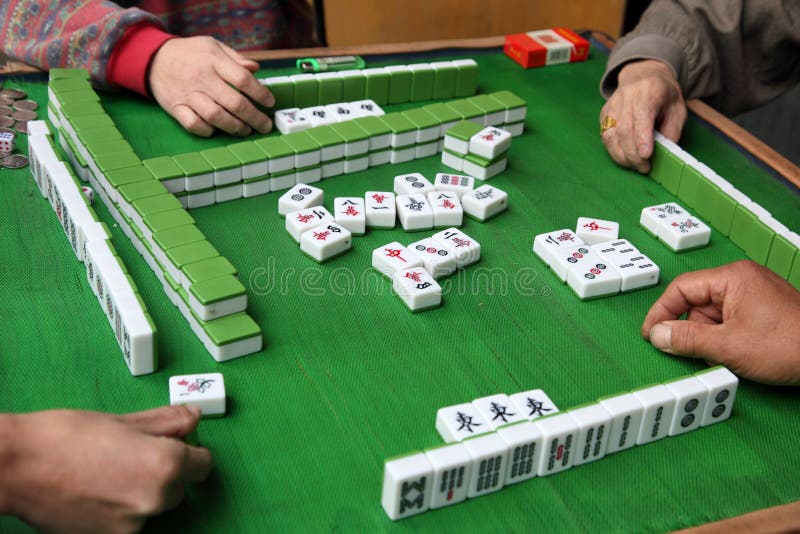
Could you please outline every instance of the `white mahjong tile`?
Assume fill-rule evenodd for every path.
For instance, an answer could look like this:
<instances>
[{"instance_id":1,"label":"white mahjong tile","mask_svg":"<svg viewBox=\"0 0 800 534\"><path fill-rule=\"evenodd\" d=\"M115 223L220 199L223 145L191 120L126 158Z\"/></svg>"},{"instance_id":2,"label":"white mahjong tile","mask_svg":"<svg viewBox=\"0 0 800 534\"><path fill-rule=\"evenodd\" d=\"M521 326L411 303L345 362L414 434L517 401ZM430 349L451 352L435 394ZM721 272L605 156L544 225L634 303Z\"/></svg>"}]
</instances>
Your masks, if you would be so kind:
<instances>
[{"instance_id":1,"label":"white mahjong tile","mask_svg":"<svg viewBox=\"0 0 800 534\"><path fill-rule=\"evenodd\" d=\"M393 148L389 151L390 153L390 162L393 164L397 164L406 162L414 160L416 156L416 147L414 146L403 148Z\"/></svg>"},{"instance_id":2,"label":"white mahjong tile","mask_svg":"<svg viewBox=\"0 0 800 534\"><path fill-rule=\"evenodd\" d=\"M442 164L455 170L459 172L463 172L464 158L451 153L446 150L442 150Z\"/></svg>"},{"instance_id":3,"label":"white mahjong tile","mask_svg":"<svg viewBox=\"0 0 800 534\"><path fill-rule=\"evenodd\" d=\"M445 442L457 442L469 437L486 433L492 431L491 427L472 403L464 403L457 405L449 406L441 408L437 411L436 420L436 428L439 434Z\"/></svg>"},{"instance_id":4,"label":"white mahjong tile","mask_svg":"<svg viewBox=\"0 0 800 534\"><path fill-rule=\"evenodd\" d=\"M302 115L310 122L312 127L313 127L331 124L338 122L337 118L330 113L326 106L313 106L315 107L303 108L301 111Z\"/></svg>"},{"instance_id":5,"label":"white mahjong tile","mask_svg":"<svg viewBox=\"0 0 800 534\"><path fill-rule=\"evenodd\" d=\"M633 447L636 443L641 426L644 408L641 402L631 393L624 394L600 399L599 403L612 415L612 421L608 431L609 437L606 455Z\"/></svg>"},{"instance_id":6,"label":"white mahjong tile","mask_svg":"<svg viewBox=\"0 0 800 534\"><path fill-rule=\"evenodd\" d=\"M223 375L219 373L200 374L173 376L169 378L170 405L178 405L185 404L200 408L203 415L225 415L226 395Z\"/></svg>"},{"instance_id":7,"label":"white mahjong tile","mask_svg":"<svg viewBox=\"0 0 800 534\"><path fill-rule=\"evenodd\" d=\"M576 422L579 429L577 439L573 451L573 465L579 465L598 460L604 457L606 453L612 420L612 416L601 404L590 404L585 406L574 408L567 412Z\"/></svg>"},{"instance_id":8,"label":"white mahjong tile","mask_svg":"<svg viewBox=\"0 0 800 534\"><path fill-rule=\"evenodd\" d=\"M417 267L396 272L393 277L393 290L401 300L405 303L409 310L415 313L437 307L441 304L442 292L441 287L435 280L427 270L422 267Z\"/></svg>"},{"instance_id":9,"label":"white mahjong tile","mask_svg":"<svg viewBox=\"0 0 800 534\"><path fill-rule=\"evenodd\" d=\"M659 384L630 392L643 404L642 422L637 441L637 445L642 445L668 436L671 423L677 399L673 393L663 385Z\"/></svg>"},{"instance_id":10,"label":"white mahjong tile","mask_svg":"<svg viewBox=\"0 0 800 534\"><path fill-rule=\"evenodd\" d=\"M390 163L392 151L388 149L384 149L374 152L370 152L369 157L369 166L372 167L383 165ZM370 138L370 143L371 143L374 138Z\"/></svg>"},{"instance_id":11,"label":"white mahjong tile","mask_svg":"<svg viewBox=\"0 0 800 534\"><path fill-rule=\"evenodd\" d=\"M492 430L508 424L527 420L519 409L514 404L508 395L501 393L476 399L471 402L478 410L481 415L488 421Z\"/></svg>"},{"instance_id":12,"label":"white mahjong tile","mask_svg":"<svg viewBox=\"0 0 800 534\"><path fill-rule=\"evenodd\" d=\"M336 103L334 104L330 104L325 107L330 117L334 119L337 122L347 121L355 118L351 109L351 105L348 103Z\"/></svg>"},{"instance_id":13,"label":"white mahjong tile","mask_svg":"<svg viewBox=\"0 0 800 534\"><path fill-rule=\"evenodd\" d=\"M503 157L503 158L485 167L472 162L467 159L464 159L462 172L474 177L478 180L485 181L497 175L506 170L507 166L507 157Z\"/></svg>"},{"instance_id":14,"label":"white mahjong tile","mask_svg":"<svg viewBox=\"0 0 800 534\"><path fill-rule=\"evenodd\" d=\"M682 251L702 247L708 244L710 240L711 231L710 227L698 219L692 216L686 216L681 218L675 217L660 221L661 223L658 238L670 248L674 251Z\"/></svg>"},{"instance_id":15,"label":"white mahjong tile","mask_svg":"<svg viewBox=\"0 0 800 534\"><path fill-rule=\"evenodd\" d=\"M518 121L520 122L510 123L504 124L502 127L511 134L512 138L522 135L524 131L524 121ZM524 107L519 109L525 109ZM509 110L509 114L512 110Z\"/></svg>"},{"instance_id":16,"label":"white mahjong tile","mask_svg":"<svg viewBox=\"0 0 800 534\"><path fill-rule=\"evenodd\" d=\"M562 282L566 282L571 267L587 263L597 258L594 256L589 256L590 247L586 245L582 245L576 247L558 250L553 251L553 259L550 266L553 272Z\"/></svg>"},{"instance_id":17,"label":"white mahjong tile","mask_svg":"<svg viewBox=\"0 0 800 534\"><path fill-rule=\"evenodd\" d=\"M663 383L676 397L676 408L670 426L669 435L673 436L694 430L700 427L701 422L708 396L708 389L703 382L696 377L690 376Z\"/></svg>"},{"instance_id":18,"label":"white mahjong tile","mask_svg":"<svg viewBox=\"0 0 800 534\"><path fill-rule=\"evenodd\" d=\"M464 194L473 191L475 181L473 177L468 176L443 173L437 173L434 182L434 186L437 191L447 191L456 193L461 200Z\"/></svg>"},{"instance_id":19,"label":"white mahjong tile","mask_svg":"<svg viewBox=\"0 0 800 534\"><path fill-rule=\"evenodd\" d=\"M599 256L590 250L580 261L570 265L568 269L567 284L581 299L585 299L614 294L618 293L621 288L622 277L613 266L607 263Z\"/></svg>"},{"instance_id":20,"label":"white mahjong tile","mask_svg":"<svg viewBox=\"0 0 800 534\"><path fill-rule=\"evenodd\" d=\"M537 468L543 453L543 436L540 430L530 421L524 420L499 427L496 432L506 443L510 447L505 476L505 486L516 483L535 477Z\"/></svg>"},{"instance_id":21,"label":"white mahjong tile","mask_svg":"<svg viewBox=\"0 0 800 534\"><path fill-rule=\"evenodd\" d=\"M496 126L488 126L470 138L469 145L469 152L490 160L494 159L509 149L511 145L511 141L512 137L510 133Z\"/></svg>"},{"instance_id":22,"label":"white mahjong tile","mask_svg":"<svg viewBox=\"0 0 800 534\"><path fill-rule=\"evenodd\" d=\"M344 159L338 159L340 160L325 162L322 163L322 174L321 172L322 179L325 179L341 175L344 173Z\"/></svg>"},{"instance_id":23,"label":"white mahjong tile","mask_svg":"<svg viewBox=\"0 0 800 534\"><path fill-rule=\"evenodd\" d=\"M662 220L676 216L682 217L690 214L681 206L673 202L643 208L640 218L640 224L653 235L658 237L661 223Z\"/></svg>"},{"instance_id":24,"label":"white mahjong tile","mask_svg":"<svg viewBox=\"0 0 800 534\"><path fill-rule=\"evenodd\" d=\"M397 520L427 511L430 505L434 471L432 466L424 453L420 452L389 460L385 463L383 479L381 505L390 519Z\"/></svg>"},{"instance_id":25,"label":"white mahjong tile","mask_svg":"<svg viewBox=\"0 0 800 534\"><path fill-rule=\"evenodd\" d=\"M363 198L359 197L335 197L333 206L335 221L339 224L348 229L354 235L364 235L366 228L365 203Z\"/></svg>"},{"instance_id":26,"label":"white mahjong tile","mask_svg":"<svg viewBox=\"0 0 800 534\"><path fill-rule=\"evenodd\" d=\"M299 242L302 233L324 222L334 222L334 218L323 206L319 206L288 213L286 216L285 228L295 241Z\"/></svg>"},{"instance_id":27,"label":"white mahjong tile","mask_svg":"<svg viewBox=\"0 0 800 534\"><path fill-rule=\"evenodd\" d=\"M352 248L352 233L346 228L341 225L334 222L325 222L301 234L300 239L300 247L302 251L316 261L321 263L334 258L348 251Z\"/></svg>"},{"instance_id":28,"label":"white mahjong tile","mask_svg":"<svg viewBox=\"0 0 800 534\"><path fill-rule=\"evenodd\" d=\"M544 391L540 389L531 390L512 394L509 398L525 419L532 420L559 412L558 408Z\"/></svg>"},{"instance_id":29,"label":"white mahjong tile","mask_svg":"<svg viewBox=\"0 0 800 534\"><path fill-rule=\"evenodd\" d=\"M465 214L483 222L506 210L508 206L508 197L507 193L495 187L485 184L478 188L464 194L462 198L462 203Z\"/></svg>"},{"instance_id":30,"label":"white mahjong tile","mask_svg":"<svg viewBox=\"0 0 800 534\"><path fill-rule=\"evenodd\" d=\"M421 144L417 144L415 148L415 159L420 159L433 156L437 154L438 150L438 140L434 140Z\"/></svg>"},{"instance_id":31,"label":"white mahjong tile","mask_svg":"<svg viewBox=\"0 0 800 534\"><path fill-rule=\"evenodd\" d=\"M509 447L505 440L495 433L489 433L482 435L465 439L462 443L472 457L472 471L468 491L468 497L472 498L502 490L505 483L506 465L508 461Z\"/></svg>"},{"instance_id":32,"label":"white mahjong tile","mask_svg":"<svg viewBox=\"0 0 800 534\"><path fill-rule=\"evenodd\" d=\"M480 243L466 234L455 228L449 228L436 233L432 236L435 240L439 241L450 248L454 252L459 269L480 261L481 249Z\"/></svg>"},{"instance_id":33,"label":"white mahjong tile","mask_svg":"<svg viewBox=\"0 0 800 534\"><path fill-rule=\"evenodd\" d=\"M422 266L436 279L442 278L451 275L457 268L455 256L450 249L432 238L426 238L410 244L406 247L422 261Z\"/></svg>"},{"instance_id":34,"label":"white mahjong tile","mask_svg":"<svg viewBox=\"0 0 800 534\"><path fill-rule=\"evenodd\" d=\"M462 443L450 443L426 450L425 454L434 471L430 508L435 509L461 502L467 499L468 487L472 471L472 457Z\"/></svg>"},{"instance_id":35,"label":"white mahjong tile","mask_svg":"<svg viewBox=\"0 0 800 534\"><path fill-rule=\"evenodd\" d=\"M564 412L535 419L533 423L541 433L543 437L542 446L543 450L537 469L537 476L548 476L570 468L573 464L574 449L577 445L577 436L579 428L577 424L568 413Z\"/></svg>"},{"instance_id":36,"label":"white mahjong tile","mask_svg":"<svg viewBox=\"0 0 800 534\"><path fill-rule=\"evenodd\" d=\"M576 226L576 234L587 244L591 245L612 240L616 240L619 236L619 223L613 221L609 221L585 217L579 217Z\"/></svg>"},{"instance_id":37,"label":"white mahjong tile","mask_svg":"<svg viewBox=\"0 0 800 534\"><path fill-rule=\"evenodd\" d=\"M394 181L394 192L398 195L424 194L435 190L434 185L424 176L420 173L410 173L406 174L395 176Z\"/></svg>"},{"instance_id":38,"label":"white mahjong tile","mask_svg":"<svg viewBox=\"0 0 800 534\"><path fill-rule=\"evenodd\" d=\"M401 194L396 196L397 215L404 230L409 231L424 230L433 228L433 211L429 204L425 195L421 194L405 195L407 194Z\"/></svg>"},{"instance_id":39,"label":"white mahjong tile","mask_svg":"<svg viewBox=\"0 0 800 534\"><path fill-rule=\"evenodd\" d=\"M437 191L431 191L427 193L428 201L433 211L435 228L452 227L462 226L464 210L457 194L451 192Z\"/></svg>"},{"instance_id":40,"label":"white mahjong tile","mask_svg":"<svg viewBox=\"0 0 800 534\"><path fill-rule=\"evenodd\" d=\"M738 387L738 377L726 368L721 366L717 366L694 374L709 389L707 401L700 425L705 426L726 420L730 417Z\"/></svg>"},{"instance_id":41,"label":"white mahjong tile","mask_svg":"<svg viewBox=\"0 0 800 534\"><path fill-rule=\"evenodd\" d=\"M351 111L358 116L380 116L385 114L382 108L371 99L366 99L364 100L354 101L350 103Z\"/></svg>"},{"instance_id":42,"label":"white mahjong tile","mask_svg":"<svg viewBox=\"0 0 800 534\"><path fill-rule=\"evenodd\" d=\"M391 279L393 279L395 273L404 270L419 267L423 267L423 260L412 250L410 250L399 242L392 242L372 250L372 266L380 272Z\"/></svg>"},{"instance_id":43,"label":"white mahjong tile","mask_svg":"<svg viewBox=\"0 0 800 534\"><path fill-rule=\"evenodd\" d=\"M278 203L278 210L280 215L284 216L288 213L322 205L324 198L324 191L313 186L302 183L298 183L280 197Z\"/></svg>"},{"instance_id":44,"label":"white mahjong tile","mask_svg":"<svg viewBox=\"0 0 800 534\"><path fill-rule=\"evenodd\" d=\"M590 248L614 268L622 276L621 291L624 292L657 285L660 277L660 268L648 257L624 240L620 240L626 245L614 246L618 241L597 244Z\"/></svg>"},{"instance_id":45,"label":"white mahjong tile","mask_svg":"<svg viewBox=\"0 0 800 534\"><path fill-rule=\"evenodd\" d=\"M292 108L288 109L275 111L274 119L274 123L276 127L281 133L286 134L303 130L311 127L311 121L303 114L299 108Z\"/></svg>"},{"instance_id":46,"label":"white mahjong tile","mask_svg":"<svg viewBox=\"0 0 800 534\"><path fill-rule=\"evenodd\" d=\"M564 229L541 234L535 236L533 246L533 252L543 261L549 266L554 262L556 252L574 248L586 244L570 229Z\"/></svg>"},{"instance_id":47,"label":"white mahjong tile","mask_svg":"<svg viewBox=\"0 0 800 534\"><path fill-rule=\"evenodd\" d=\"M365 202L366 222L367 227L371 228L390 229L395 227L396 223L396 209L395 194L391 192L371 191L367 191L364 198Z\"/></svg>"}]
</instances>

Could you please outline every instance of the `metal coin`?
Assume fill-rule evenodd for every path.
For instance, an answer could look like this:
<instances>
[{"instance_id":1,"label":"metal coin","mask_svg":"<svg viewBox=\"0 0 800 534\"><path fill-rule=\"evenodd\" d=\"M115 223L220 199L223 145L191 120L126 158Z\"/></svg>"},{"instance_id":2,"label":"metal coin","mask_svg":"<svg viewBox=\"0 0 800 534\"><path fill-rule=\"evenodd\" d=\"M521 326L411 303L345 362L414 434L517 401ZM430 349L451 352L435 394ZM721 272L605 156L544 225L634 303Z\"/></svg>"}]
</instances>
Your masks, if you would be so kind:
<instances>
[{"instance_id":1,"label":"metal coin","mask_svg":"<svg viewBox=\"0 0 800 534\"><path fill-rule=\"evenodd\" d=\"M29 121L17 121L15 125L15 130L19 133L26 134L28 133L27 128L27 122Z\"/></svg>"},{"instance_id":2,"label":"metal coin","mask_svg":"<svg viewBox=\"0 0 800 534\"><path fill-rule=\"evenodd\" d=\"M26 92L16 89L7 88L2 90L0 93L1 94L13 100L25 99L27 96Z\"/></svg>"},{"instance_id":3,"label":"metal coin","mask_svg":"<svg viewBox=\"0 0 800 534\"><path fill-rule=\"evenodd\" d=\"M9 133L15 135L16 135L17 132L12 128L6 127L0 127L0 133Z\"/></svg>"},{"instance_id":4,"label":"metal coin","mask_svg":"<svg viewBox=\"0 0 800 534\"><path fill-rule=\"evenodd\" d=\"M13 112L14 111L11 107L4 105L0 105L0 116L10 116Z\"/></svg>"},{"instance_id":5,"label":"metal coin","mask_svg":"<svg viewBox=\"0 0 800 534\"><path fill-rule=\"evenodd\" d=\"M38 116L35 111L23 110L17 110L12 113L11 116L14 120L19 121L25 121L36 120Z\"/></svg>"},{"instance_id":6,"label":"metal coin","mask_svg":"<svg viewBox=\"0 0 800 534\"><path fill-rule=\"evenodd\" d=\"M0 159L1 159L10 155L14 152L12 151L0 151Z\"/></svg>"},{"instance_id":7,"label":"metal coin","mask_svg":"<svg viewBox=\"0 0 800 534\"><path fill-rule=\"evenodd\" d=\"M0 116L0 127L7 128L14 128L15 124L15 122L13 118L4 116Z\"/></svg>"},{"instance_id":8,"label":"metal coin","mask_svg":"<svg viewBox=\"0 0 800 534\"><path fill-rule=\"evenodd\" d=\"M25 100L18 100L13 103L12 107L17 110L25 110L32 111L37 110L39 106L38 103L32 100L27 99Z\"/></svg>"},{"instance_id":9,"label":"metal coin","mask_svg":"<svg viewBox=\"0 0 800 534\"><path fill-rule=\"evenodd\" d=\"M19 154L14 154L0 159L0 163L3 167L16 169L24 167L28 165L28 159L26 156Z\"/></svg>"}]
</instances>

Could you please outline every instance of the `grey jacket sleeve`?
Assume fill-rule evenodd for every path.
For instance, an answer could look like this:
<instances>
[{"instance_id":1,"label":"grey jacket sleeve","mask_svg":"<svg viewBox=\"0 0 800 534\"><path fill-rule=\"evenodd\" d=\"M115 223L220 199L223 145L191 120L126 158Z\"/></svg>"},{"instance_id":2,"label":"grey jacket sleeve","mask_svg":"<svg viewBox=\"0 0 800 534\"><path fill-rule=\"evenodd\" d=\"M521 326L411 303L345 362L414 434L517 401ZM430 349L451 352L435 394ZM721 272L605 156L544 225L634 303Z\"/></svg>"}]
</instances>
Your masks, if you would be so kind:
<instances>
[{"instance_id":1,"label":"grey jacket sleeve","mask_svg":"<svg viewBox=\"0 0 800 534\"><path fill-rule=\"evenodd\" d=\"M601 84L601 92L607 99L616 88L618 71L628 62L643 59L658 59L669 65L676 75L686 98L703 98L722 112L731 115L761 105L790 89L800 81L800 0L654 0L635 29L620 39L610 57Z\"/></svg>"}]
</instances>

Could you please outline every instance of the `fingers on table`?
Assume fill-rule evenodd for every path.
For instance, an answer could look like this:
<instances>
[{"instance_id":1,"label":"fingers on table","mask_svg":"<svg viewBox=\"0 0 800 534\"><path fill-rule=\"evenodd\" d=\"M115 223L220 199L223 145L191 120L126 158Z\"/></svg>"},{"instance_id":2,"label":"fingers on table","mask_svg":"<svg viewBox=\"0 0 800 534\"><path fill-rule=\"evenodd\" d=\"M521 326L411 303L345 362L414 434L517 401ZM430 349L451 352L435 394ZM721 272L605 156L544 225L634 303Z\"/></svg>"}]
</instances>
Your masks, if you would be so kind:
<instances>
[{"instance_id":1,"label":"fingers on table","mask_svg":"<svg viewBox=\"0 0 800 534\"><path fill-rule=\"evenodd\" d=\"M184 104L180 104L173 107L170 112L175 119L188 131L193 134L203 137L210 137L214 131L214 127L206 121L188 105Z\"/></svg>"},{"instance_id":2,"label":"fingers on table","mask_svg":"<svg viewBox=\"0 0 800 534\"><path fill-rule=\"evenodd\" d=\"M197 407L182 406L166 406L150 410L123 415L122 420L130 426L140 431L154 436L175 437L179 438L185 436L194 431L200 420L201 412Z\"/></svg>"},{"instance_id":3,"label":"fingers on table","mask_svg":"<svg viewBox=\"0 0 800 534\"><path fill-rule=\"evenodd\" d=\"M678 319L681 315L693 308L704 310L707 315L711 314L710 308L715 307L721 309L721 296L715 295L714 284L718 278L709 270L683 273L670 283L663 293L650 309L642 326L642 334L647 340L653 326L660 322Z\"/></svg>"}]
</instances>

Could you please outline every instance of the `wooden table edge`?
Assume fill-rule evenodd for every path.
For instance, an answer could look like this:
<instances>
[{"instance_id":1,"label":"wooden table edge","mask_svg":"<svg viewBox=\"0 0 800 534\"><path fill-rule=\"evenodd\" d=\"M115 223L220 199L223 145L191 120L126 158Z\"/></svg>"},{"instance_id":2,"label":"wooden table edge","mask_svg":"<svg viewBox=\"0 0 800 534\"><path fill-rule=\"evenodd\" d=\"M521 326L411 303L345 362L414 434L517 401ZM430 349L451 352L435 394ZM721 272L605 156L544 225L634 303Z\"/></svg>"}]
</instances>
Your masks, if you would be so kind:
<instances>
[{"instance_id":1,"label":"wooden table edge","mask_svg":"<svg viewBox=\"0 0 800 534\"><path fill-rule=\"evenodd\" d=\"M245 52L245 56L256 61L347 55L385 55L389 54L427 52L451 48L476 49L503 46L504 36L480 38L363 45L351 46L273 50ZM793 532L800 531L800 500L789 504L763 509L700 526L678 531L683 534L742 533L756 531L766 533ZM723 115L699 100L692 100L687 103L689 109L793 184L800 187L800 169L767 145ZM10 60L0 71L4 75L36 72L40 70L23 63ZM610 49L614 46L613 41L595 32L594 37Z\"/></svg>"}]
</instances>

